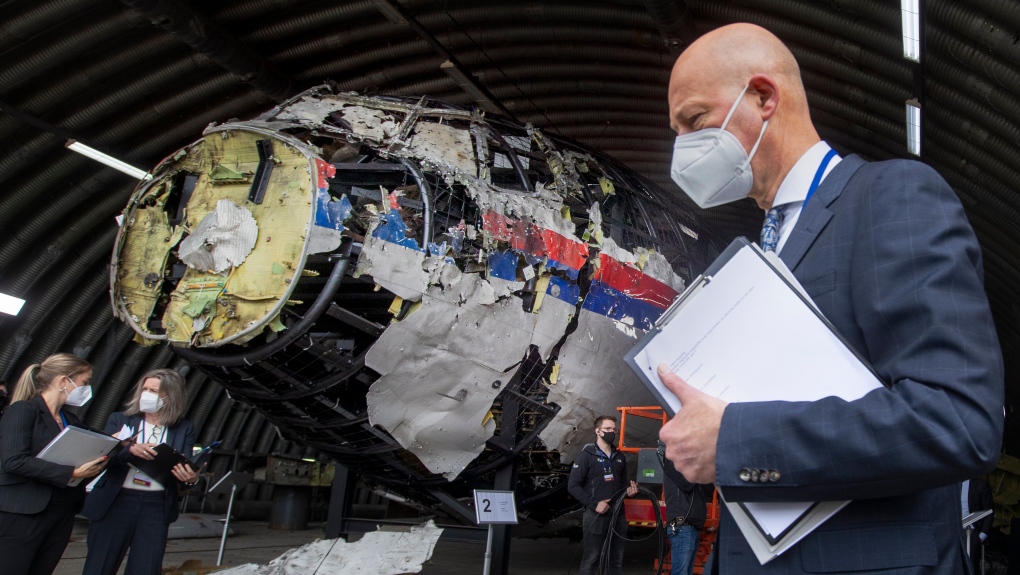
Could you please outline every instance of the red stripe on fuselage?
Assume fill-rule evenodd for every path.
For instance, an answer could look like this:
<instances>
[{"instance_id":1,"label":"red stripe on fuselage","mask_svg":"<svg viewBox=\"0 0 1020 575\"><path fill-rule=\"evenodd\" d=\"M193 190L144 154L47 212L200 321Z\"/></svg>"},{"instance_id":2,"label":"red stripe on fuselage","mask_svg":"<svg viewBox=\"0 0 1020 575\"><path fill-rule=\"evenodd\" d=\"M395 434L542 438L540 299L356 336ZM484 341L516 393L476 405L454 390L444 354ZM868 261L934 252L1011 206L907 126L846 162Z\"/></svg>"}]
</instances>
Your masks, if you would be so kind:
<instances>
[{"instance_id":1,"label":"red stripe on fuselage","mask_svg":"<svg viewBox=\"0 0 1020 575\"><path fill-rule=\"evenodd\" d=\"M600 266L593 278L631 297L648 303L662 309L666 309L678 293L666 284L644 273L635 267L621 262L603 253L600 257Z\"/></svg>"}]
</instances>

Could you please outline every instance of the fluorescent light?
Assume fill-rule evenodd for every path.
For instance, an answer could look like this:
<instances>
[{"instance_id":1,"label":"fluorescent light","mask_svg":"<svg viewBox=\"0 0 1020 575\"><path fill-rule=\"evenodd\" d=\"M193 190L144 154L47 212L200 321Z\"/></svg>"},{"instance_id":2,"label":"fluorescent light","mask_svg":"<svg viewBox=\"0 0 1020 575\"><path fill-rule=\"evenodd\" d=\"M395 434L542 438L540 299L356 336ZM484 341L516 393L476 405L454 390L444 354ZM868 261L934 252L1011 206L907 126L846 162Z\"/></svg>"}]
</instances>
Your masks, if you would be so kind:
<instances>
[{"instance_id":1,"label":"fluorescent light","mask_svg":"<svg viewBox=\"0 0 1020 575\"><path fill-rule=\"evenodd\" d=\"M921 154L921 114L920 105L917 99L913 99L906 101L906 124L907 146L910 153L920 157Z\"/></svg>"},{"instance_id":2,"label":"fluorescent light","mask_svg":"<svg viewBox=\"0 0 1020 575\"><path fill-rule=\"evenodd\" d=\"M903 43L903 54L905 58L916 62L920 62L921 53L920 44L920 11L919 0L901 0L902 29Z\"/></svg>"},{"instance_id":3,"label":"fluorescent light","mask_svg":"<svg viewBox=\"0 0 1020 575\"><path fill-rule=\"evenodd\" d=\"M18 315L26 300L11 296L6 294L0 293L0 313L14 316Z\"/></svg>"},{"instance_id":4,"label":"fluorescent light","mask_svg":"<svg viewBox=\"0 0 1020 575\"><path fill-rule=\"evenodd\" d=\"M117 170L136 179L143 180L149 180L154 177L145 171L128 164L83 144L72 139L67 141L65 145L67 148L80 154Z\"/></svg>"}]
</instances>

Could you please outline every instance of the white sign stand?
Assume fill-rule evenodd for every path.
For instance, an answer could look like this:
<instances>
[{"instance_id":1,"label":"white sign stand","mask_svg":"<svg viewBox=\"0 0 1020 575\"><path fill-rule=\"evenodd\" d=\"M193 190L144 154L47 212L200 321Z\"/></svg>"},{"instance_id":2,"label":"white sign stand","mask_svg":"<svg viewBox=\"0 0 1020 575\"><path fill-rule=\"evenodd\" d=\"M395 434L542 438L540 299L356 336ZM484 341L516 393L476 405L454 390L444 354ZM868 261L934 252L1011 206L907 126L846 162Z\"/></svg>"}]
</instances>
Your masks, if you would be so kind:
<instances>
[{"instance_id":1,"label":"white sign stand","mask_svg":"<svg viewBox=\"0 0 1020 575\"><path fill-rule=\"evenodd\" d=\"M485 555L485 561L483 569L483 575L490 575L494 524L518 524L514 491L474 490L474 499L476 515L476 521L478 525L488 524L487 545Z\"/></svg>"},{"instance_id":2,"label":"white sign stand","mask_svg":"<svg viewBox=\"0 0 1020 575\"><path fill-rule=\"evenodd\" d=\"M221 537L221 541L216 565L221 566L222 564L229 528L232 509L237 491L243 488L253 479L252 475L229 470L228 473L209 489L208 493L217 494L229 494L229 501Z\"/></svg>"}]
</instances>

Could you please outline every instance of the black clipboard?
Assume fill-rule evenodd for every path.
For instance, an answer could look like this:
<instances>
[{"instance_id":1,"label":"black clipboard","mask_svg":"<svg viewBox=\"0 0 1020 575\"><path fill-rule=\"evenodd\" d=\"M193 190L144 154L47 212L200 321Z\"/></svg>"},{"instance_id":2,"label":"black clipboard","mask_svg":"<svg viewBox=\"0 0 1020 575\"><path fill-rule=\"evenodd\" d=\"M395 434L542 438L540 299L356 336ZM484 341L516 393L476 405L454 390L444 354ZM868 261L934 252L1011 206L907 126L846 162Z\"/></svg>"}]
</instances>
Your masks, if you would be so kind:
<instances>
[{"instance_id":1,"label":"black clipboard","mask_svg":"<svg viewBox=\"0 0 1020 575\"><path fill-rule=\"evenodd\" d=\"M155 446L156 455L153 460L146 460L136 457L131 461L131 465L158 482L165 487L179 480L172 474L172 468L179 464L191 465L193 469L197 469L191 459L173 449L170 445L163 443Z\"/></svg>"}]
</instances>

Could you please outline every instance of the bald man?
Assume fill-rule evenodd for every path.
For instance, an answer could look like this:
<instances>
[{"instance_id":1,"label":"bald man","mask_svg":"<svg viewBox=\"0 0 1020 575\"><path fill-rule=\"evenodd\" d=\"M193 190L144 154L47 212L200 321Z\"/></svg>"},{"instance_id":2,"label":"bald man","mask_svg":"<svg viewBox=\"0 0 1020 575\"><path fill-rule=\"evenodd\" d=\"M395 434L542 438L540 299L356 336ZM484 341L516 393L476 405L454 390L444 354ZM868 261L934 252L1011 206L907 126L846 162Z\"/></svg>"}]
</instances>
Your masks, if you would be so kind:
<instances>
[{"instance_id":1,"label":"bald man","mask_svg":"<svg viewBox=\"0 0 1020 575\"><path fill-rule=\"evenodd\" d=\"M729 502L837 501L853 502L778 558L760 566L729 513L723 515L713 568L719 573L837 573L956 574L968 572L961 527L960 481L989 472L998 459L1003 423L1003 370L999 345L983 287L981 251L957 197L938 173L920 162L901 160L868 163L856 156L841 158L820 139L811 121L797 63L785 46L768 31L745 23L717 29L694 42L676 61L669 87L670 120L677 137L672 168L673 179L699 206L708 207L751 197L766 214L761 247L777 253L843 337L868 360L887 386L852 402L829 398L813 402L753 402L726 404L691 387L660 365L660 375L684 406L660 433L669 457L684 476L696 483L716 483ZM770 345L767 326L748 326L762 332L762 345Z\"/></svg>"}]
</instances>

